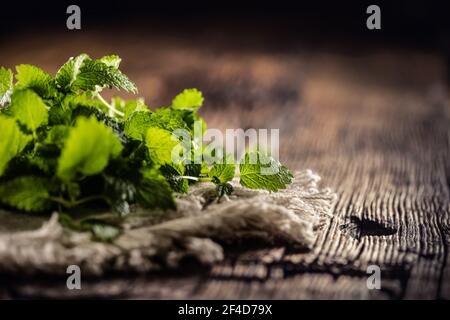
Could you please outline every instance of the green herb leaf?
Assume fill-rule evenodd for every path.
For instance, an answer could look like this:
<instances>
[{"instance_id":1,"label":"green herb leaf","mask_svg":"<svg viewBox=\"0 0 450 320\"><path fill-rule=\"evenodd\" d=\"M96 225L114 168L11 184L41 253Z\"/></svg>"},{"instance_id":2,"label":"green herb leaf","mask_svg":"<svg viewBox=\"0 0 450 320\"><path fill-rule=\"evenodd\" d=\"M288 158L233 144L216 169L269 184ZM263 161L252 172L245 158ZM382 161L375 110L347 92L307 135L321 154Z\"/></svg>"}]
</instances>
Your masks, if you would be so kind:
<instances>
[{"instance_id":1,"label":"green herb leaf","mask_svg":"<svg viewBox=\"0 0 450 320\"><path fill-rule=\"evenodd\" d=\"M14 117L22 124L27 127L30 131L35 132L41 126L47 124L48 120L48 112L46 104L43 101L36 93L28 89L23 90L17 90L13 92L11 106L7 109L11 114Z\"/></svg>"},{"instance_id":2,"label":"green herb leaf","mask_svg":"<svg viewBox=\"0 0 450 320\"><path fill-rule=\"evenodd\" d=\"M112 104L116 110L118 110L124 113L124 116L122 117L122 121L125 121L129 119L131 115L132 115L136 112L148 112L150 111L146 105L145 104L143 99L129 100L125 101L118 97L114 97L112 100Z\"/></svg>"},{"instance_id":3,"label":"green herb leaf","mask_svg":"<svg viewBox=\"0 0 450 320\"><path fill-rule=\"evenodd\" d=\"M216 187L216 192L218 196L218 200L220 200L226 193L226 195L230 195L234 190L233 186L229 183L217 183L217 181L214 181L215 179L212 181L217 184Z\"/></svg>"},{"instance_id":4,"label":"green herb leaf","mask_svg":"<svg viewBox=\"0 0 450 320\"><path fill-rule=\"evenodd\" d=\"M110 159L118 156L121 152L123 148L119 140L110 128L99 122L93 117L87 119L82 117L77 120L76 125L70 131L59 159L57 174L62 180L70 180L78 173L87 176L101 173L107 165Z\"/></svg>"},{"instance_id":5,"label":"green herb leaf","mask_svg":"<svg viewBox=\"0 0 450 320\"><path fill-rule=\"evenodd\" d=\"M16 89L24 89L28 88L33 90L43 98L50 98L55 96L57 92L56 88L55 83L52 77L41 69L31 65L23 64L16 67L17 72L15 76L18 82L15 86Z\"/></svg>"},{"instance_id":6,"label":"green herb leaf","mask_svg":"<svg viewBox=\"0 0 450 320\"><path fill-rule=\"evenodd\" d=\"M172 195L172 191L168 183L158 170L154 169L143 169L141 171L142 177L137 187L137 194L138 198L142 204L146 207L150 208L175 209L175 203Z\"/></svg>"},{"instance_id":7,"label":"green herb leaf","mask_svg":"<svg viewBox=\"0 0 450 320\"><path fill-rule=\"evenodd\" d=\"M247 188L256 189L263 189L275 192L280 189L284 189L287 185L291 183L293 176L289 170L273 158L258 151L250 151L245 154L244 160L240 165L240 184Z\"/></svg>"},{"instance_id":8,"label":"green herb leaf","mask_svg":"<svg viewBox=\"0 0 450 320\"><path fill-rule=\"evenodd\" d=\"M185 89L182 93L178 94L173 100L172 103L172 107L176 109L197 109L201 107L203 103L204 99L201 92L196 89Z\"/></svg>"},{"instance_id":9,"label":"green herb leaf","mask_svg":"<svg viewBox=\"0 0 450 320\"><path fill-rule=\"evenodd\" d=\"M236 165L232 164L222 163L224 164L214 164L214 165L208 173L209 177L213 178L217 178L221 183L225 183L230 181L234 178L235 172L235 166Z\"/></svg>"},{"instance_id":10,"label":"green herb leaf","mask_svg":"<svg viewBox=\"0 0 450 320\"><path fill-rule=\"evenodd\" d=\"M176 139L175 141L170 132L166 130L158 128L149 128L147 132L146 139L146 145L148 149L150 159L156 164L166 164L172 162L172 150L180 143Z\"/></svg>"},{"instance_id":11,"label":"green herb leaf","mask_svg":"<svg viewBox=\"0 0 450 320\"><path fill-rule=\"evenodd\" d=\"M87 57L83 61L76 78L72 84L72 90L83 90L96 91L99 86L101 88L106 87L111 87L119 89L123 89L130 92L136 93L137 89L134 83L129 80L123 73L114 66L110 64L106 64L99 60L93 60Z\"/></svg>"},{"instance_id":12,"label":"green herb leaf","mask_svg":"<svg viewBox=\"0 0 450 320\"><path fill-rule=\"evenodd\" d=\"M119 167L119 171L117 172L117 176L105 175L105 194L106 194L112 210L120 214L120 216L125 216L129 214L131 210L130 205L136 202L136 183L134 175L127 172L123 172Z\"/></svg>"},{"instance_id":13,"label":"green herb leaf","mask_svg":"<svg viewBox=\"0 0 450 320\"><path fill-rule=\"evenodd\" d=\"M58 148L62 149L64 145L64 143L69 133L69 128L68 126L60 125L55 125L50 129L45 140L45 143L49 144L53 144L57 146Z\"/></svg>"},{"instance_id":14,"label":"green herb leaf","mask_svg":"<svg viewBox=\"0 0 450 320\"><path fill-rule=\"evenodd\" d=\"M130 117L125 123L124 132L126 136L135 140L141 141L145 140L145 137L149 128L152 126L151 113L146 111L139 111L133 113Z\"/></svg>"},{"instance_id":15,"label":"green herb leaf","mask_svg":"<svg viewBox=\"0 0 450 320\"><path fill-rule=\"evenodd\" d=\"M0 116L0 127L2 132L0 135L0 177L4 172L6 167L9 161L19 154L23 150L30 140L30 137L21 132L19 127L14 119L5 117L6 116Z\"/></svg>"},{"instance_id":16,"label":"green herb leaf","mask_svg":"<svg viewBox=\"0 0 450 320\"><path fill-rule=\"evenodd\" d=\"M163 175L169 184L173 191L181 193L186 193L189 187L188 180L183 178L184 172L184 166L181 164L176 164L172 163L161 166L160 171Z\"/></svg>"},{"instance_id":17,"label":"green herb leaf","mask_svg":"<svg viewBox=\"0 0 450 320\"><path fill-rule=\"evenodd\" d=\"M229 195L233 192L234 188L229 182L234 178L236 166L233 162L231 155L224 157L223 163L218 163L214 164L212 168L209 170L208 175L212 180L213 183L216 184L216 192L218 196L219 201L225 194Z\"/></svg>"},{"instance_id":18,"label":"green herb leaf","mask_svg":"<svg viewBox=\"0 0 450 320\"><path fill-rule=\"evenodd\" d=\"M182 110L176 110L169 108L160 108L151 113L151 126L156 127L167 130L172 132L178 129L189 129L187 125L181 116L183 115Z\"/></svg>"},{"instance_id":19,"label":"green herb leaf","mask_svg":"<svg viewBox=\"0 0 450 320\"><path fill-rule=\"evenodd\" d=\"M49 200L51 183L47 178L30 176L25 176L4 182L0 186L0 202L17 209L29 212L40 212L49 209L51 205L51 201Z\"/></svg>"},{"instance_id":20,"label":"green herb leaf","mask_svg":"<svg viewBox=\"0 0 450 320\"><path fill-rule=\"evenodd\" d=\"M124 89L130 92L136 93L137 89L134 83L133 83L118 69L121 59L117 56L113 55L104 57L98 60L94 60L84 53L74 58L70 58L61 68L56 75L55 79L58 86L60 88L64 91L73 91L75 92L79 90L92 91L96 91L105 87L113 87L119 89Z\"/></svg>"},{"instance_id":21,"label":"green herb leaf","mask_svg":"<svg viewBox=\"0 0 450 320\"><path fill-rule=\"evenodd\" d=\"M107 55L109 56L105 56L98 60L101 62L107 65L107 66L111 66L115 68L116 69L118 69L120 65L122 59L119 56L115 55Z\"/></svg>"},{"instance_id":22,"label":"green herb leaf","mask_svg":"<svg viewBox=\"0 0 450 320\"><path fill-rule=\"evenodd\" d=\"M60 68L55 77L56 85L64 91L68 91L76 80L80 72L80 69L83 64L84 60L88 58L87 54L82 54L76 57L72 57Z\"/></svg>"}]
</instances>

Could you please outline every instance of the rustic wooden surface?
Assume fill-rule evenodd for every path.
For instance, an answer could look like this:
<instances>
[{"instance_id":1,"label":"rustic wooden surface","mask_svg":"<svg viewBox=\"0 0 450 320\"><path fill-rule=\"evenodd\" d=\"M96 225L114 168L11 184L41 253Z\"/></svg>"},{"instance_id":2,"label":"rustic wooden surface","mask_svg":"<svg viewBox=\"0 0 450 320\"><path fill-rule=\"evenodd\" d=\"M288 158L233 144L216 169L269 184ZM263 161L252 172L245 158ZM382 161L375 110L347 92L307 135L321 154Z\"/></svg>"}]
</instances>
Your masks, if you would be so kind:
<instances>
[{"instance_id":1,"label":"rustic wooden surface","mask_svg":"<svg viewBox=\"0 0 450 320\"><path fill-rule=\"evenodd\" d=\"M312 252L294 252L287 247L265 248L245 246L233 248L226 262L209 270L195 268L171 273L134 276L111 276L106 279L84 279L82 291L67 291L64 279L23 279L1 278L0 298L43 297L118 297L122 298L295 299L349 299L450 298L450 261L449 126L445 59L437 54L403 49L371 48L357 50L350 46L344 50L310 46L294 39L281 46L271 34L272 42L259 33L252 37L205 33L179 37L171 33L161 36L156 32L99 32L22 34L0 42L0 65L12 66L19 63L35 63L51 73L70 56L85 51L94 56L116 53L123 57L123 69L139 85L140 93L152 107L169 102L172 96L185 87L197 87L203 91L207 102L203 114L211 128L280 128L281 146L281 160L293 169L311 168L323 177L323 183L337 191L339 198L332 221L321 233ZM372 264L381 266L382 290L368 290L366 267Z\"/></svg>"}]
</instances>

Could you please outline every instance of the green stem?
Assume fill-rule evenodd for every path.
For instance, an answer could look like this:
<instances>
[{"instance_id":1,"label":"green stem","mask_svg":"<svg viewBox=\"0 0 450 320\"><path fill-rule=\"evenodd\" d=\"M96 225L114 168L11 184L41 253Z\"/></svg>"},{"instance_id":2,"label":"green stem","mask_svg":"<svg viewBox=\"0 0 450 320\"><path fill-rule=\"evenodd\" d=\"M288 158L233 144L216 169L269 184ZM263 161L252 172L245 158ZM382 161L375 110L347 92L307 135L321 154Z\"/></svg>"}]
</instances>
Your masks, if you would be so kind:
<instances>
[{"instance_id":1,"label":"green stem","mask_svg":"<svg viewBox=\"0 0 450 320\"><path fill-rule=\"evenodd\" d=\"M57 203L67 208L72 208L83 204L89 202L99 200L105 200L105 197L100 195L95 195L97 196L92 196L80 199L81 200L73 201L69 201L61 197L57 197L49 196L48 199Z\"/></svg>"},{"instance_id":2,"label":"green stem","mask_svg":"<svg viewBox=\"0 0 450 320\"><path fill-rule=\"evenodd\" d=\"M201 177L185 176L180 176L180 178L185 179L201 182L211 182L212 180L212 178Z\"/></svg>"},{"instance_id":3,"label":"green stem","mask_svg":"<svg viewBox=\"0 0 450 320\"><path fill-rule=\"evenodd\" d=\"M101 93L97 93L96 95L101 102L113 113L115 113L119 115L120 116L124 116L124 113L118 110L113 106L106 101L100 94Z\"/></svg>"},{"instance_id":4,"label":"green stem","mask_svg":"<svg viewBox=\"0 0 450 320\"><path fill-rule=\"evenodd\" d=\"M37 155L36 154L38 150L38 149L41 145L40 143L35 140L37 140L37 137L35 137L34 140L36 141L34 145L33 150L33 155ZM32 134L35 135L35 133Z\"/></svg>"},{"instance_id":5,"label":"green stem","mask_svg":"<svg viewBox=\"0 0 450 320\"><path fill-rule=\"evenodd\" d=\"M77 206L88 202L100 200L106 201L107 200L105 196L99 195L94 195L96 196L92 196L80 199L80 200L72 202L74 203L74 206Z\"/></svg>"},{"instance_id":6,"label":"green stem","mask_svg":"<svg viewBox=\"0 0 450 320\"><path fill-rule=\"evenodd\" d=\"M60 197L58 197L48 196L47 199L57 203L67 208L71 208L73 203L74 202L68 201Z\"/></svg>"}]
</instances>

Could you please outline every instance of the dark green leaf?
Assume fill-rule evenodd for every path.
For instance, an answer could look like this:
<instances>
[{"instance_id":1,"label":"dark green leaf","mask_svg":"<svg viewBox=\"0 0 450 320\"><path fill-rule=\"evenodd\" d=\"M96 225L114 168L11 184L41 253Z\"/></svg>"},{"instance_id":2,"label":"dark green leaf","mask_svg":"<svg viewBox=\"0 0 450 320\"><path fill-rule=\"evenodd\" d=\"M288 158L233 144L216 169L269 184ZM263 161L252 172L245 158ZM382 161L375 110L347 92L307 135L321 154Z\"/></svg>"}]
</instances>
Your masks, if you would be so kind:
<instances>
[{"instance_id":1,"label":"dark green leaf","mask_svg":"<svg viewBox=\"0 0 450 320\"><path fill-rule=\"evenodd\" d=\"M139 202L145 207L150 208L175 209L175 204L170 186L163 176L158 170L154 169L141 169L142 178L137 186L137 194Z\"/></svg>"}]
</instances>

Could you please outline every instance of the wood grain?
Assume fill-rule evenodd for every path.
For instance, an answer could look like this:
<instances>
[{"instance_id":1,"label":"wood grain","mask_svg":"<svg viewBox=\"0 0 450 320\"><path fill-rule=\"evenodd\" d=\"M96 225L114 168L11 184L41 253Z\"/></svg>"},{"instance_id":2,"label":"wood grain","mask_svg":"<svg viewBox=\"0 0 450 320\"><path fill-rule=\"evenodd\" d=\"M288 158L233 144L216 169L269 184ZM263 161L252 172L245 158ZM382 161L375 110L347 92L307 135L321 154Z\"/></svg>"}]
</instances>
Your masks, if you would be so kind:
<instances>
[{"instance_id":1,"label":"wood grain","mask_svg":"<svg viewBox=\"0 0 450 320\"><path fill-rule=\"evenodd\" d=\"M163 36L156 33L115 33L98 31L69 36L62 34L36 36L32 39L25 33L12 42L2 43L0 62L7 66L25 62L39 65L51 73L69 56L77 53L82 46L93 56L116 53L123 57L123 69L136 83L151 106L168 103L173 95L185 87L197 87L205 93L207 103L203 114L210 128L280 128L281 160L293 169L311 168L323 177L323 183L339 193L334 219L321 232L313 252L296 252L286 248L264 248L249 246L234 248L226 263L207 270L189 270L179 274L160 274L85 280L82 292L67 292L63 279L8 279L7 286L0 290L0 297L106 297L242 299L262 298L267 299L369 299L450 298L450 259L449 130L447 85L445 79L445 60L437 54L388 48L375 48L336 50L303 49L301 40L281 49L264 45L264 39L245 46L245 36L236 39L214 34L192 35L185 37ZM367 265L380 265L382 280L382 290L367 290Z\"/></svg>"}]
</instances>

